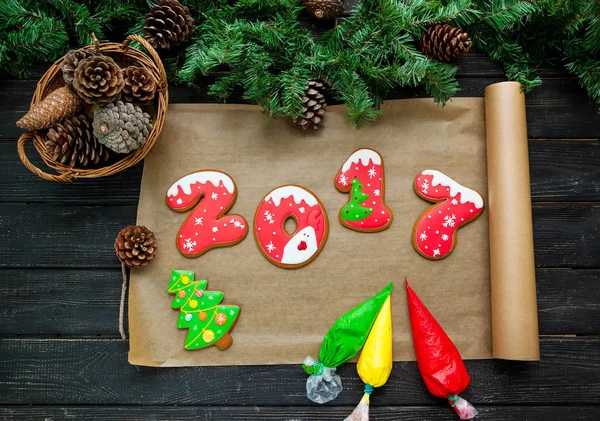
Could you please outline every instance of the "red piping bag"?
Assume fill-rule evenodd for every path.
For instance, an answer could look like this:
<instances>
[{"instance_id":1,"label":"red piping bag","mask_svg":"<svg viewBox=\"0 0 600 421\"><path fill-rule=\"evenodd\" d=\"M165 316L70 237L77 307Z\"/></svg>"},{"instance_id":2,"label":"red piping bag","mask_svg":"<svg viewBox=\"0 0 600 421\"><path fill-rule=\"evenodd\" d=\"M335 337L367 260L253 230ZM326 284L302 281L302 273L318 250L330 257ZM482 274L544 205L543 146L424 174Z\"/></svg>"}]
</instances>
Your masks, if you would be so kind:
<instances>
[{"instance_id":1,"label":"red piping bag","mask_svg":"<svg viewBox=\"0 0 600 421\"><path fill-rule=\"evenodd\" d=\"M460 417L461 421L477 418L478 411L468 402L457 395L467 388L470 382L470 378L463 361L456 347L410 286L405 277L413 339L419 371L428 389L434 395L446 399Z\"/></svg>"}]
</instances>

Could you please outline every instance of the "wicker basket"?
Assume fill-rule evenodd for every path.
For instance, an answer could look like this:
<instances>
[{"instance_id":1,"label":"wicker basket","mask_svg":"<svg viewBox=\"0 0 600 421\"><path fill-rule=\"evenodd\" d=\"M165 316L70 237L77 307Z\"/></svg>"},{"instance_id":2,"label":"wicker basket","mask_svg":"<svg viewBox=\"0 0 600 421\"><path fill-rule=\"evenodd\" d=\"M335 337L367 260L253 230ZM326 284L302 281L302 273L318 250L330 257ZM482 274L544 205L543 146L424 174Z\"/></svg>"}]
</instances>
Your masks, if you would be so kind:
<instances>
[{"instance_id":1,"label":"wicker basket","mask_svg":"<svg viewBox=\"0 0 600 421\"><path fill-rule=\"evenodd\" d=\"M156 141L161 132L166 115L168 103L168 86L166 74L159 56L146 40L136 35L131 35L122 44L116 43L110 43L98 44L85 47L90 50L97 49L101 52L112 57L118 63L128 63L143 67L152 72L158 82L157 94L154 103L156 114L152 130L144 144L138 149L111 165L93 169L85 169L73 168L53 161L52 156L46 151L45 142L45 132L25 132L18 141L18 153L21 160L28 169L38 176L46 180L58 182L69 182L76 178L98 178L112 175L135 165L145 157ZM53 64L39 81L32 100L32 107L40 102L53 91L65 85L61 69L62 58ZM38 168L30 162L25 153L25 143L29 140L33 140L35 147L48 167L56 171L58 175L49 174ZM149 56L143 52L129 46L132 41L139 42L148 51Z\"/></svg>"}]
</instances>

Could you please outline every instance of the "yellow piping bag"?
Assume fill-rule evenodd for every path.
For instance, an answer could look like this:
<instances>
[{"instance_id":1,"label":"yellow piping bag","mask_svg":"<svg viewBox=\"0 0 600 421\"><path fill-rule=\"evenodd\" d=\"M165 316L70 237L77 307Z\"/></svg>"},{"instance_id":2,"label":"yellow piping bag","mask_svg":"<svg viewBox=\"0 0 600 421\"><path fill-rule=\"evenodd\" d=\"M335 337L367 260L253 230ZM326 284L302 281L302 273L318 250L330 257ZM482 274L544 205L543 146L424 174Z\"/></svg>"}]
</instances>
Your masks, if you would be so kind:
<instances>
[{"instance_id":1,"label":"yellow piping bag","mask_svg":"<svg viewBox=\"0 0 600 421\"><path fill-rule=\"evenodd\" d=\"M381 387L386 383L390 375L392 368L392 329L391 306L390 297L388 297L382 307L376 319L357 363L357 372L365 384L364 394L360 402L353 412L344 421L369 421L369 412L370 396L375 387Z\"/></svg>"}]
</instances>

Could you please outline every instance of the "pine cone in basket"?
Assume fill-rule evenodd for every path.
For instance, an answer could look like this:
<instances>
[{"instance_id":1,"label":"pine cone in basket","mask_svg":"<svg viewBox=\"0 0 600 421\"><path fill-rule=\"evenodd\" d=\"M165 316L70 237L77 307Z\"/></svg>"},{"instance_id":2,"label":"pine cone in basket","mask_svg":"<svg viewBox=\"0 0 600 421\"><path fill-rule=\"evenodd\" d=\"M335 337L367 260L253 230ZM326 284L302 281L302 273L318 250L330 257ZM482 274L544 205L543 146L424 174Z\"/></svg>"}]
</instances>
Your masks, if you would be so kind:
<instances>
[{"instance_id":1,"label":"pine cone in basket","mask_svg":"<svg viewBox=\"0 0 600 421\"><path fill-rule=\"evenodd\" d=\"M81 97L89 104L99 104L110 103L119 99L124 83L123 72L110 56L103 55L96 55L80 61L74 73L73 86Z\"/></svg>"},{"instance_id":2,"label":"pine cone in basket","mask_svg":"<svg viewBox=\"0 0 600 421\"><path fill-rule=\"evenodd\" d=\"M309 80L307 89L303 98L304 105L303 112L303 117L293 119L293 121L305 130L310 127L316 130L321 122L325 111L326 104L324 94L326 88L322 82L315 80Z\"/></svg>"},{"instance_id":3,"label":"pine cone in basket","mask_svg":"<svg viewBox=\"0 0 600 421\"><path fill-rule=\"evenodd\" d=\"M41 102L31 108L29 112L16 123L18 127L29 130L37 130L46 129L61 121L66 118L71 117L79 113L82 107L82 102L78 95L70 89L67 85L52 92Z\"/></svg>"},{"instance_id":4,"label":"pine cone in basket","mask_svg":"<svg viewBox=\"0 0 600 421\"><path fill-rule=\"evenodd\" d=\"M448 24L438 24L431 27L423 34L421 40L421 49L423 53L429 57L437 60L441 62L449 62L458 56L466 54L471 46L471 41L466 32L459 28L454 27Z\"/></svg>"},{"instance_id":5,"label":"pine cone in basket","mask_svg":"<svg viewBox=\"0 0 600 421\"><path fill-rule=\"evenodd\" d=\"M340 13L344 10L343 1L341 0L303 0L303 4L308 12L317 19L330 20L337 18Z\"/></svg>"},{"instance_id":6,"label":"pine cone in basket","mask_svg":"<svg viewBox=\"0 0 600 421\"><path fill-rule=\"evenodd\" d=\"M100 142L112 150L118 153L128 153L141 147L146 140L152 128L152 124L150 115L142 111L140 107L130 103L123 103L121 100L114 103L108 104L99 108L94 112L93 121L93 128L94 134Z\"/></svg>"},{"instance_id":7,"label":"pine cone in basket","mask_svg":"<svg viewBox=\"0 0 600 421\"><path fill-rule=\"evenodd\" d=\"M86 50L71 50L64 56L61 65L61 69L63 73L63 77L66 83L72 85L73 83L75 71L79 63L84 60L96 54L92 51Z\"/></svg>"},{"instance_id":8,"label":"pine cone in basket","mask_svg":"<svg viewBox=\"0 0 600 421\"><path fill-rule=\"evenodd\" d=\"M118 233L115 243L115 249L118 259L124 264L129 267L143 266L149 263L151 259L155 256L157 246L157 242L154 233L144 226L135 226L131 225L126 227Z\"/></svg>"},{"instance_id":9,"label":"pine cone in basket","mask_svg":"<svg viewBox=\"0 0 600 421\"><path fill-rule=\"evenodd\" d=\"M144 106L150 104L154 99L157 87L157 81L149 70L142 67L131 66L123 69L124 76L123 99L129 102L137 102Z\"/></svg>"},{"instance_id":10,"label":"pine cone in basket","mask_svg":"<svg viewBox=\"0 0 600 421\"><path fill-rule=\"evenodd\" d=\"M107 162L110 156L109 150L96 139L93 135L91 121L84 115L80 115L65 120L49 130L45 144L48 153L52 154L52 159L57 162L71 167L84 168Z\"/></svg>"},{"instance_id":11,"label":"pine cone in basket","mask_svg":"<svg viewBox=\"0 0 600 421\"><path fill-rule=\"evenodd\" d=\"M194 21L190 14L189 8L182 5L178 0L161 0L158 4L154 6L146 16L146 20L143 30L145 38L154 48L159 48L166 50L177 47L187 42L194 31L193 24Z\"/></svg>"}]
</instances>

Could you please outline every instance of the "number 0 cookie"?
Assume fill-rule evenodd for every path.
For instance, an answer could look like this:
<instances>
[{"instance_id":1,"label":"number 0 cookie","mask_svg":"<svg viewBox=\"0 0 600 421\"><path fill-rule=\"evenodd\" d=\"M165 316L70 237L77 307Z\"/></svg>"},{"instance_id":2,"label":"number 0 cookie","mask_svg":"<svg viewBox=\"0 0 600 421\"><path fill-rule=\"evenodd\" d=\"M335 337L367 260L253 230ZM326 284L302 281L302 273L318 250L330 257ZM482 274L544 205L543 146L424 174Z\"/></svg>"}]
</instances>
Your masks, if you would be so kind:
<instances>
[{"instance_id":1,"label":"number 0 cookie","mask_svg":"<svg viewBox=\"0 0 600 421\"><path fill-rule=\"evenodd\" d=\"M414 225L412 242L416 250L424 257L434 260L444 259L453 251L457 241L456 236L458 229L479 216L483 212L484 204L482 196L477 192L461 185L441 172L434 170L425 170L415 177L414 189L420 197L431 202L440 202L424 210Z\"/></svg>"},{"instance_id":2,"label":"number 0 cookie","mask_svg":"<svg viewBox=\"0 0 600 421\"><path fill-rule=\"evenodd\" d=\"M328 234L328 218L324 207L318 198L310 191L303 187L295 185L283 185L269 192L260 203L257 209L254 220L254 233L257 244L263 255L272 263L283 268L297 268L305 265L312 261L320 253L326 242ZM289 234L285 228L285 223L290 218L294 219L297 226L295 232Z\"/></svg>"}]
</instances>

